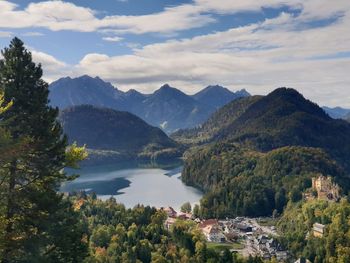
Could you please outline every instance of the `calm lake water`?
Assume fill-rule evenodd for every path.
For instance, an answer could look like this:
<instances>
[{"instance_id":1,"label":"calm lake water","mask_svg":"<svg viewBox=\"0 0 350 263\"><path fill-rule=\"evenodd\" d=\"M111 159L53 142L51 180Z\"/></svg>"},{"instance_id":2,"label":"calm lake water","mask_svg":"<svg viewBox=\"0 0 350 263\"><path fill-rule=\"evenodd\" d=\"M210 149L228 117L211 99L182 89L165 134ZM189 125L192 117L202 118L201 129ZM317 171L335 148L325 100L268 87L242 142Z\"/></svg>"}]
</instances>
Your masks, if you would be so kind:
<instances>
[{"instance_id":1,"label":"calm lake water","mask_svg":"<svg viewBox=\"0 0 350 263\"><path fill-rule=\"evenodd\" d=\"M62 186L61 190L65 192L84 190L88 192L95 192L100 199L107 199L112 196L119 202L124 204L127 207L132 207L138 204L148 205L158 207L171 206L178 210L182 204L188 201L192 204L198 203L203 194L200 191L192 187L186 186L180 179L182 166L173 169L149 168L127 168L121 169L117 167L105 166L99 166L97 167L85 167L75 172L80 173L80 177L74 181L66 184Z\"/></svg>"}]
</instances>

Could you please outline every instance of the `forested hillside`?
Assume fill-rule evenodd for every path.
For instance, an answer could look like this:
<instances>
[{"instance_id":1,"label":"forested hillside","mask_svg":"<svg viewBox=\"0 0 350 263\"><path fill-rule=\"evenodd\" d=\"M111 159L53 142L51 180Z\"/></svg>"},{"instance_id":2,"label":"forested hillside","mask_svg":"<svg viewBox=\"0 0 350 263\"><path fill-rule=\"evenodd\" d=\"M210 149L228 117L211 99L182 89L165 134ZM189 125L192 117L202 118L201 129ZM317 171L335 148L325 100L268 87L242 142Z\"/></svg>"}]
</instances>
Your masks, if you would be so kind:
<instances>
[{"instance_id":1,"label":"forested hillside","mask_svg":"<svg viewBox=\"0 0 350 263\"><path fill-rule=\"evenodd\" d=\"M323 201L317 201L290 203L286 209L284 214L277 224L281 234L281 241L290 249L291 253L297 256L303 256L315 263L332 262L348 262L350 255L350 241L349 237L350 231L350 205L348 200L344 199L338 203ZM314 223L324 224L326 226L323 238L315 237L312 232L312 228Z\"/></svg>"},{"instance_id":2,"label":"forested hillside","mask_svg":"<svg viewBox=\"0 0 350 263\"><path fill-rule=\"evenodd\" d=\"M180 130L172 134L171 137L178 141L182 143L189 144L199 144L213 141L220 135L222 131L234 122L241 114L247 110L250 106L261 98L260 96L252 96L238 99L231 102L221 108L210 116L211 117L198 127L192 129L188 129Z\"/></svg>"},{"instance_id":3,"label":"forested hillside","mask_svg":"<svg viewBox=\"0 0 350 263\"><path fill-rule=\"evenodd\" d=\"M201 202L202 215L208 217L223 217L227 215L246 215L255 216L271 214L275 208L280 213L288 200L300 200L302 191L310 186L311 177L318 173L333 176L340 184L346 192L349 188L348 180L350 153L350 125L345 121L332 119L320 108L315 104L307 100L303 96L293 89L280 88L264 97L252 97L232 102L216 113L199 129L175 134L174 138L183 141L200 143L214 141L215 142L194 147L185 154L186 158L182 179L187 183L201 188L207 192ZM203 140L198 140L202 136Z\"/></svg>"},{"instance_id":4,"label":"forested hillside","mask_svg":"<svg viewBox=\"0 0 350 263\"><path fill-rule=\"evenodd\" d=\"M88 105L84 105L66 109L60 114L60 118L64 131L67 135L70 142L76 142L80 145L85 145L91 154L89 158L91 164L100 161L108 161L144 159L164 159L173 158L181 156L180 147L172 140L160 129L149 125L138 117L128 112L122 112L106 108L100 108Z\"/></svg>"},{"instance_id":5,"label":"forested hillside","mask_svg":"<svg viewBox=\"0 0 350 263\"><path fill-rule=\"evenodd\" d=\"M245 149L236 144L218 143L195 151L187 156L182 176L185 183L202 188L206 193L201 202L200 215L204 217L220 217L243 215L250 216L269 216L275 210L280 214L289 200L295 202L301 200L303 191L311 187L311 178L321 174L332 176L343 188L346 193L350 187L350 182L341 167L334 161L321 149L300 147L284 147L265 153Z\"/></svg>"}]
</instances>

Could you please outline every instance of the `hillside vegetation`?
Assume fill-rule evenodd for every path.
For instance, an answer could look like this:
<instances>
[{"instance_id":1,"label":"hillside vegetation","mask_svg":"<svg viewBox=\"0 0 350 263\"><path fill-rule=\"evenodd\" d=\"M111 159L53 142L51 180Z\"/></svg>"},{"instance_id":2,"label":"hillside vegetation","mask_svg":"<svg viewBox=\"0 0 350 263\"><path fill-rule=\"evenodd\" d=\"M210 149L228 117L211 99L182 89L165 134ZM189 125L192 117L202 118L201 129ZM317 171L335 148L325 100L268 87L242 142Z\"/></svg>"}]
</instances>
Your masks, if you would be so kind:
<instances>
[{"instance_id":1,"label":"hillside vegetation","mask_svg":"<svg viewBox=\"0 0 350 263\"><path fill-rule=\"evenodd\" d=\"M201 127L196 130L183 131L172 136L179 141L191 142L198 145L187 152L182 178L187 183L202 189L207 192L201 202L201 214L206 217L223 217L229 215L246 215L251 216L270 215L273 210L282 211L288 200L296 201L300 200L302 191L311 186L311 178L317 174L332 175L345 191L349 190L350 126L346 121L332 119L320 108L315 104L307 100L303 96L293 89L280 88L264 97L256 97L246 98L230 103L217 112Z\"/></svg>"},{"instance_id":2,"label":"hillside vegetation","mask_svg":"<svg viewBox=\"0 0 350 263\"><path fill-rule=\"evenodd\" d=\"M235 144L220 143L200 149L197 153L188 154L183 171L182 178L187 184L202 188L206 193L201 201L200 215L204 217L220 217L243 215L248 216L269 216L275 210L280 214L289 200L295 202L301 200L303 191L311 186L311 178L321 174L331 176L347 190L350 186L348 179L339 165L334 161L321 149L301 147L284 147L265 153L258 152L245 149Z\"/></svg>"},{"instance_id":3,"label":"hillside vegetation","mask_svg":"<svg viewBox=\"0 0 350 263\"><path fill-rule=\"evenodd\" d=\"M295 204L290 203L278 223L278 229L282 235L281 240L289 249L292 254L298 257L303 256L315 263L332 262L337 263L348 262L350 255L350 205L348 200L344 199L338 203L334 203L323 201L300 202ZM313 236L312 229L314 223L320 223L326 225L324 236L320 238Z\"/></svg>"},{"instance_id":4,"label":"hillside vegetation","mask_svg":"<svg viewBox=\"0 0 350 263\"><path fill-rule=\"evenodd\" d=\"M220 135L223 130L229 126L244 112L254 103L260 99L261 99L261 96L252 96L238 99L231 102L221 108L211 115L211 117L198 127L191 129L180 130L172 134L171 137L180 142L186 144L199 144L213 141Z\"/></svg>"},{"instance_id":5,"label":"hillside vegetation","mask_svg":"<svg viewBox=\"0 0 350 263\"><path fill-rule=\"evenodd\" d=\"M60 118L64 131L67 135L70 142L76 142L80 145L86 145L91 154L89 158L93 160L107 161L142 159L165 159L180 156L177 144L172 140L160 129L149 125L138 117L128 112L122 112L105 108L100 108L84 105L66 109L60 114Z\"/></svg>"}]
</instances>

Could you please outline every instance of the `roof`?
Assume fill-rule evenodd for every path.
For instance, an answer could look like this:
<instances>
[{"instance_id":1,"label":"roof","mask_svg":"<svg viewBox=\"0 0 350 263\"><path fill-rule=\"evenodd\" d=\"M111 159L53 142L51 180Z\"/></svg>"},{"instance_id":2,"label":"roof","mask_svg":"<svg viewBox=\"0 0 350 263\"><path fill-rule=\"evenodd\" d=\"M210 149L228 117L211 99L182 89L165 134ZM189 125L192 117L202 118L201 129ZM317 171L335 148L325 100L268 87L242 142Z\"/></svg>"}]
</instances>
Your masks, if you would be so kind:
<instances>
[{"instance_id":1,"label":"roof","mask_svg":"<svg viewBox=\"0 0 350 263\"><path fill-rule=\"evenodd\" d=\"M176 217L177 213L172 207L165 207L167 208L162 208L163 212L164 211L169 215L175 215Z\"/></svg>"},{"instance_id":2,"label":"roof","mask_svg":"<svg viewBox=\"0 0 350 263\"><path fill-rule=\"evenodd\" d=\"M218 228L214 225L209 225L207 226L203 228L202 227L202 231L206 234L215 234L220 232Z\"/></svg>"},{"instance_id":3,"label":"roof","mask_svg":"<svg viewBox=\"0 0 350 263\"><path fill-rule=\"evenodd\" d=\"M320 228L321 229L325 228L325 225L318 223L314 223L313 227L316 228Z\"/></svg>"},{"instance_id":4,"label":"roof","mask_svg":"<svg viewBox=\"0 0 350 263\"><path fill-rule=\"evenodd\" d=\"M319 232L323 233L324 231L325 225L317 223L316 222L313 226L313 230Z\"/></svg>"},{"instance_id":5,"label":"roof","mask_svg":"<svg viewBox=\"0 0 350 263\"><path fill-rule=\"evenodd\" d=\"M218 220L216 219L207 219L209 220L205 220L199 224L200 229L201 228L205 228L206 226L213 225L218 225Z\"/></svg>"}]
</instances>

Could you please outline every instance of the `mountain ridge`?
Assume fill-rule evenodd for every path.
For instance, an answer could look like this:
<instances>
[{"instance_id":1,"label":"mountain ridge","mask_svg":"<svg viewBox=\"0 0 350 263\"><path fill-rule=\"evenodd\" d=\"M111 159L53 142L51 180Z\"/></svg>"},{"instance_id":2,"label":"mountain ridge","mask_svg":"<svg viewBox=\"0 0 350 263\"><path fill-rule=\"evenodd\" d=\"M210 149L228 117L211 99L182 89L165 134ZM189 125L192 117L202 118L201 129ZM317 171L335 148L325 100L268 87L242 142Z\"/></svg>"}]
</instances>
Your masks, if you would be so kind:
<instances>
[{"instance_id":1,"label":"mountain ridge","mask_svg":"<svg viewBox=\"0 0 350 263\"><path fill-rule=\"evenodd\" d=\"M348 109L340 107L335 107L333 108L325 106L323 107L322 107L329 116L335 119L346 119L346 117L350 115L350 109Z\"/></svg>"},{"instance_id":2,"label":"mountain ridge","mask_svg":"<svg viewBox=\"0 0 350 263\"><path fill-rule=\"evenodd\" d=\"M249 93L244 90L233 92L220 86L210 86L211 93L216 90L219 95L210 102L210 98L214 98L208 92L208 90L192 95L188 95L177 89L167 84L150 94L144 94L134 90L130 90L126 92L120 91L111 84L102 80L98 77L93 78L85 75L77 78L62 78L50 84L50 93L49 97L51 105L59 107L61 110L71 106L84 105L86 104L95 106L111 108L116 110L127 111L132 113L140 117L152 125L159 127L169 133L179 129L193 127L197 126L206 120L210 114L231 100L244 96L249 96Z\"/></svg>"}]
</instances>

